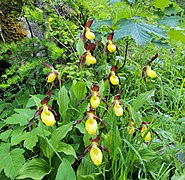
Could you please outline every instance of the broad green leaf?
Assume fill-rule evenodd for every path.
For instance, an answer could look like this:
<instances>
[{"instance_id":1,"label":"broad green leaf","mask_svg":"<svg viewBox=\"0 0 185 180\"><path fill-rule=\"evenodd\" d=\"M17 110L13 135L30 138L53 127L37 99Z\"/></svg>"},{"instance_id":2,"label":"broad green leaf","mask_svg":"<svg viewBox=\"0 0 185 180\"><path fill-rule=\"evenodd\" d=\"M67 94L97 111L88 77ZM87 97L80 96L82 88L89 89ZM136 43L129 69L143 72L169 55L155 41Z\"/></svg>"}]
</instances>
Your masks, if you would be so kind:
<instances>
[{"instance_id":1,"label":"broad green leaf","mask_svg":"<svg viewBox=\"0 0 185 180\"><path fill-rule=\"evenodd\" d=\"M30 149L28 150L33 150L33 147L36 146L37 141L38 143L38 139L37 135L36 135L32 132L27 132L24 136L24 144L23 144L25 148Z\"/></svg>"},{"instance_id":2,"label":"broad green leaf","mask_svg":"<svg viewBox=\"0 0 185 180\"><path fill-rule=\"evenodd\" d=\"M153 95L154 97L155 90L150 90L152 91L148 91L142 94L141 94L133 101L132 106L136 112L138 111L140 107L142 107Z\"/></svg>"},{"instance_id":3,"label":"broad green leaf","mask_svg":"<svg viewBox=\"0 0 185 180\"><path fill-rule=\"evenodd\" d=\"M70 163L67 159L63 158L62 162L59 167L57 173L55 180L76 180L75 172L74 172L73 168L72 168Z\"/></svg>"},{"instance_id":4,"label":"broad green leaf","mask_svg":"<svg viewBox=\"0 0 185 180\"><path fill-rule=\"evenodd\" d=\"M27 162L26 162L20 170L17 177L15 178L20 179L31 178L35 180L42 180L44 176L50 173L51 169L48 164L44 159L40 158L36 158L31 160Z\"/></svg>"},{"instance_id":5,"label":"broad green leaf","mask_svg":"<svg viewBox=\"0 0 185 180\"><path fill-rule=\"evenodd\" d=\"M87 51L85 50L83 41L80 37L77 43L76 48L76 49L78 52L80 57Z\"/></svg>"},{"instance_id":6,"label":"broad green leaf","mask_svg":"<svg viewBox=\"0 0 185 180\"><path fill-rule=\"evenodd\" d=\"M77 179L80 180L87 180L87 179L89 180L98 179L97 177L100 173L93 163L90 158L89 153L87 153L83 158L77 170Z\"/></svg>"},{"instance_id":7,"label":"broad green leaf","mask_svg":"<svg viewBox=\"0 0 185 180\"><path fill-rule=\"evenodd\" d=\"M142 46L144 46L154 38L154 35L164 38L166 38L167 37L165 33L161 28L147 24L143 22L137 22L137 21L133 19L129 20L125 19L122 19L116 24L120 26L120 29L116 31L115 32L114 39L120 39L127 36L131 36L136 42L136 44L138 44Z\"/></svg>"},{"instance_id":8,"label":"broad green leaf","mask_svg":"<svg viewBox=\"0 0 185 180\"><path fill-rule=\"evenodd\" d=\"M12 130L10 128L9 130L5 130L7 131L1 133L0 135L0 139L3 141L7 141L7 140L10 136L12 132Z\"/></svg>"},{"instance_id":9,"label":"broad green leaf","mask_svg":"<svg viewBox=\"0 0 185 180\"><path fill-rule=\"evenodd\" d=\"M20 124L20 126L23 126L28 124L28 123L33 117L35 113L35 110L27 109L16 109L13 111L18 112L14 114L6 119L6 123L9 124Z\"/></svg>"},{"instance_id":10,"label":"broad green leaf","mask_svg":"<svg viewBox=\"0 0 185 180\"><path fill-rule=\"evenodd\" d=\"M86 83L81 81L74 82L73 80L73 86L72 84L71 89L78 100L80 100L84 99L87 92Z\"/></svg>"},{"instance_id":11,"label":"broad green leaf","mask_svg":"<svg viewBox=\"0 0 185 180\"><path fill-rule=\"evenodd\" d=\"M1 160L2 160L3 168L6 175L6 176L12 178L10 179L14 179L15 177L18 173L18 172L21 168L25 161L24 156L23 157L24 150L19 148L16 148L11 151L7 152ZM1 150L2 152L2 149Z\"/></svg>"},{"instance_id":12,"label":"broad green leaf","mask_svg":"<svg viewBox=\"0 0 185 180\"><path fill-rule=\"evenodd\" d=\"M142 120L141 119L138 113L139 112L136 112L134 108L130 105L127 106L129 106L129 110L131 114L132 118L135 122L136 125L139 126L140 126Z\"/></svg>"},{"instance_id":13,"label":"broad green leaf","mask_svg":"<svg viewBox=\"0 0 185 180\"><path fill-rule=\"evenodd\" d=\"M9 153L10 149L10 144L8 143L1 143L0 146L1 151L0 152L0 173L4 167L3 161L6 155Z\"/></svg>"},{"instance_id":14,"label":"broad green leaf","mask_svg":"<svg viewBox=\"0 0 185 180\"><path fill-rule=\"evenodd\" d=\"M26 108L33 107L33 106L37 106L38 108L42 105L40 104L41 100L45 97L45 95L41 95L40 94L36 95L31 95L31 97L28 101L26 105Z\"/></svg>"},{"instance_id":15,"label":"broad green leaf","mask_svg":"<svg viewBox=\"0 0 185 180\"><path fill-rule=\"evenodd\" d=\"M69 144L63 143L65 142L60 142L57 149L58 152L62 152L67 155L71 155L75 157L76 158L77 158L76 153L72 146Z\"/></svg>"},{"instance_id":16,"label":"broad green leaf","mask_svg":"<svg viewBox=\"0 0 185 180\"><path fill-rule=\"evenodd\" d=\"M181 41L179 42L185 43L185 34L181 31L173 29L169 29L171 30L167 32L168 36L173 40L176 41Z\"/></svg>"},{"instance_id":17,"label":"broad green leaf","mask_svg":"<svg viewBox=\"0 0 185 180\"><path fill-rule=\"evenodd\" d=\"M52 134L51 139L51 143L54 144L58 144L64 137L65 139L65 137L69 131L71 131L73 126L73 122L72 122L70 123L69 123L65 125L63 125L56 129Z\"/></svg>"},{"instance_id":18,"label":"broad green leaf","mask_svg":"<svg viewBox=\"0 0 185 180\"><path fill-rule=\"evenodd\" d=\"M57 150L59 146L60 141L64 138L65 138L65 137L69 131L71 131L73 126L73 122L69 123L65 125L63 125L58 128L53 132L50 140L44 139L45 138L40 138L40 146L45 156L49 158L50 160L54 154L55 150L57 153Z\"/></svg>"},{"instance_id":19,"label":"broad green leaf","mask_svg":"<svg viewBox=\"0 0 185 180\"><path fill-rule=\"evenodd\" d=\"M58 96L58 98L57 102L59 106L59 109L60 115L64 117L65 119L66 113L66 112L68 108L69 101L68 92L64 86L60 89Z\"/></svg>"},{"instance_id":20,"label":"broad green leaf","mask_svg":"<svg viewBox=\"0 0 185 180\"><path fill-rule=\"evenodd\" d=\"M168 0L153 0L153 4L155 8L159 8L159 9L163 10L167 7L168 7L171 2Z\"/></svg>"},{"instance_id":21,"label":"broad green leaf","mask_svg":"<svg viewBox=\"0 0 185 180\"><path fill-rule=\"evenodd\" d=\"M139 150L139 153L143 161L151 161L157 158L159 158L158 154L156 152L151 149L144 148L144 149Z\"/></svg>"},{"instance_id":22,"label":"broad green leaf","mask_svg":"<svg viewBox=\"0 0 185 180\"><path fill-rule=\"evenodd\" d=\"M180 19L180 17L178 16L172 16L168 17L170 16L166 16L158 20L158 24L161 25L165 25L175 27L177 26Z\"/></svg>"}]
</instances>

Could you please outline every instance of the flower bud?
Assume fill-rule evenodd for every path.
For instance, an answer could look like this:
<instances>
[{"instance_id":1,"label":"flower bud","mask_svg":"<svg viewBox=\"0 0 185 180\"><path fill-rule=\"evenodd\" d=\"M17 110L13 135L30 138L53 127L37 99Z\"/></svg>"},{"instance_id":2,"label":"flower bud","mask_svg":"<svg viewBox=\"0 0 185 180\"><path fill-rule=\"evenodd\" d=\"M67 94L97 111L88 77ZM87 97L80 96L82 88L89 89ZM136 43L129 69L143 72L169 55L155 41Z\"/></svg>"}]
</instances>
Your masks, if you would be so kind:
<instances>
[{"instance_id":1,"label":"flower bud","mask_svg":"<svg viewBox=\"0 0 185 180\"><path fill-rule=\"evenodd\" d=\"M91 32L89 28L86 28L86 30L85 37L90 40L94 40L95 38L95 34L92 32Z\"/></svg>"},{"instance_id":2,"label":"flower bud","mask_svg":"<svg viewBox=\"0 0 185 180\"><path fill-rule=\"evenodd\" d=\"M145 141L150 141L151 138L151 133L148 131L148 133L146 134L146 137L145 134L147 130L147 126L145 124L142 125L141 134L142 137L144 137L144 139ZM145 136L145 137L144 136Z\"/></svg>"},{"instance_id":3,"label":"flower bud","mask_svg":"<svg viewBox=\"0 0 185 180\"><path fill-rule=\"evenodd\" d=\"M93 143L92 147L90 151L90 155L91 159L96 166L100 165L102 162L103 156L101 150L98 148L96 143Z\"/></svg>"},{"instance_id":4,"label":"flower bud","mask_svg":"<svg viewBox=\"0 0 185 180\"><path fill-rule=\"evenodd\" d=\"M95 64L96 62L96 58L92 56L90 52L88 51L87 50L86 60L87 64Z\"/></svg>"},{"instance_id":5,"label":"flower bud","mask_svg":"<svg viewBox=\"0 0 185 180\"><path fill-rule=\"evenodd\" d=\"M121 105L120 106L119 101L116 101L114 106L113 109L116 115L117 117L118 115L118 117L123 115L123 109Z\"/></svg>"},{"instance_id":6,"label":"flower bud","mask_svg":"<svg viewBox=\"0 0 185 180\"><path fill-rule=\"evenodd\" d=\"M118 76L116 76L114 71L111 72L110 80L111 84L116 85L120 84L119 83L119 79Z\"/></svg>"},{"instance_id":7,"label":"flower bud","mask_svg":"<svg viewBox=\"0 0 185 180\"><path fill-rule=\"evenodd\" d=\"M43 108L43 110L41 114L41 119L43 123L47 126L53 126L56 122L55 118L53 113L49 110L47 105L44 105Z\"/></svg>"},{"instance_id":8,"label":"flower bud","mask_svg":"<svg viewBox=\"0 0 185 180\"><path fill-rule=\"evenodd\" d=\"M94 109L97 108L100 104L100 100L96 93L94 93L91 98L90 101L90 103L93 109L94 107Z\"/></svg>"},{"instance_id":9,"label":"flower bud","mask_svg":"<svg viewBox=\"0 0 185 180\"><path fill-rule=\"evenodd\" d=\"M107 48L109 52L115 52L116 51L116 47L110 39L108 42Z\"/></svg>"},{"instance_id":10,"label":"flower bud","mask_svg":"<svg viewBox=\"0 0 185 180\"><path fill-rule=\"evenodd\" d=\"M47 77L47 81L48 83L52 83L56 78L56 75L54 71L53 71L50 73L49 74Z\"/></svg>"},{"instance_id":11,"label":"flower bud","mask_svg":"<svg viewBox=\"0 0 185 180\"><path fill-rule=\"evenodd\" d=\"M93 118L89 117L91 118L88 118L85 124L85 127L88 133L89 134L93 135L96 134L98 128L97 121Z\"/></svg>"},{"instance_id":12,"label":"flower bud","mask_svg":"<svg viewBox=\"0 0 185 180\"><path fill-rule=\"evenodd\" d=\"M157 76L156 72L152 70L150 66L147 66L146 74L151 78L156 78Z\"/></svg>"}]
</instances>

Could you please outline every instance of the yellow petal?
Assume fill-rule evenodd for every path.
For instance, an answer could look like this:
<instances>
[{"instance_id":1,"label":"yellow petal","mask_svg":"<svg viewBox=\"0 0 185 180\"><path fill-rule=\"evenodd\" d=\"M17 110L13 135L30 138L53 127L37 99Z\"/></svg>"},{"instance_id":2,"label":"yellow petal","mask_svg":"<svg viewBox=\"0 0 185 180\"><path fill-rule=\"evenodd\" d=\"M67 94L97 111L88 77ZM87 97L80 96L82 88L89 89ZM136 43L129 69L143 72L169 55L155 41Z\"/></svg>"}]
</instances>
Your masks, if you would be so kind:
<instances>
[{"instance_id":1,"label":"yellow petal","mask_svg":"<svg viewBox=\"0 0 185 180\"><path fill-rule=\"evenodd\" d=\"M116 46L112 43L113 42L109 40L107 48L109 52L115 52L116 50Z\"/></svg>"},{"instance_id":2,"label":"yellow petal","mask_svg":"<svg viewBox=\"0 0 185 180\"><path fill-rule=\"evenodd\" d=\"M44 106L43 110L41 114L41 119L43 123L47 126L53 126L56 122L55 118L53 114L50 110L49 111L47 106Z\"/></svg>"},{"instance_id":3,"label":"yellow petal","mask_svg":"<svg viewBox=\"0 0 185 180\"><path fill-rule=\"evenodd\" d=\"M117 117L118 115L118 117L123 115L123 109L121 105L119 105L119 102L116 102L113 109L116 115Z\"/></svg>"},{"instance_id":4,"label":"yellow petal","mask_svg":"<svg viewBox=\"0 0 185 180\"><path fill-rule=\"evenodd\" d=\"M116 76L114 72L111 72L110 80L111 84L116 85L118 85L119 84L119 80L118 76Z\"/></svg>"},{"instance_id":5,"label":"yellow petal","mask_svg":"<svg viewBox=\"0 0 185 180\"><path fill-rule=\"evenodd\" d=\"M90 151L90 155L91 159L96 166L100 165L102 162L102 154L101 150L96 146L98 145L93 145Z\"/></svg>"},{"instance_id":6,"label":"yellow petal","mask_svg":"<svg viewBox=\"0 0 185 180\"><path fill-rule=\"evenodd\" d=\"M127 129L128 134L130 135L134 134L135 128L133 126L129 126Z\"/></svg>"},{"instance_id":7,"label":"yellow petal","mask_svg":"<svg viewBox=\"0 0 185 180\"><path fill-rule=\"evenodd\" d=\"M148 66L146 72L147 76L149 76L151 78L156 78L157 76L156 72L152 70L150 66Z\"/></svg>"},{"instance_id":8,"label":"yellow petal","mask_svg":"<svg viewBox=\"0 0 185 180\"><path fill-rule=\"evenodd\" d=\"M94 118L90 119L91 118L87 119L86 124L85 122L85 127L89 135L90 134L96 134L98 127L97 122Z\"/></svg>"},{"instance_id":9,"label":"yellow petal","mask_svg":"<svg viewBox=\"0 0 185 180\"><path fill-rule=\"evenodd\" d=\"M150 141L151 139L151 134L152 133L148 132L145 137L144 140L146 141ZM144 137L145 133L146 132L142 132L141 136Z\"/></svg>"},{"instance_id":10,"label":"yellow petal","mask_svg":"<svg viewBox=\"0 0 185 180\"><path fill-rule=\"evenodd\" d=\"M92 106L95 110L95 108L99 107L100 103L100 101L99 97L95 95L96 96L93 95L90 100L91 107Z\"/></svg>"},{"instance_id":11,"label":"yellow petal","mask_svg":"<svg viewBox=\"0 0 185 180\"><path fill-rule=\"evenodd\" d=\"M88 64L95 64L96 62L96 58L91 55L87 55L86 58L87 65Z\"/></svg>"},{"instance_id":12,"label":"yellow petal","mask_svg":"<svg viewBox=\"0 0 185 180\"><path fill-rule=\"evenodd\" d=\"M89 28L86 28L86 30L85 37L90 40L94 40L95 38L95 34L92 32L91 32Z\"/></svg>"},{"instance_id":13,"label":"yellow petal","mask_svg":"<svg viewBox=\"0 0 185 180\"><path fill-rule=\"evenodd\" d=\"M53 72L49 73L49 74L47 78L47 82L49 83L52 83L55 79L56 78L56 74Z\"/></svg>"}]
</instances>

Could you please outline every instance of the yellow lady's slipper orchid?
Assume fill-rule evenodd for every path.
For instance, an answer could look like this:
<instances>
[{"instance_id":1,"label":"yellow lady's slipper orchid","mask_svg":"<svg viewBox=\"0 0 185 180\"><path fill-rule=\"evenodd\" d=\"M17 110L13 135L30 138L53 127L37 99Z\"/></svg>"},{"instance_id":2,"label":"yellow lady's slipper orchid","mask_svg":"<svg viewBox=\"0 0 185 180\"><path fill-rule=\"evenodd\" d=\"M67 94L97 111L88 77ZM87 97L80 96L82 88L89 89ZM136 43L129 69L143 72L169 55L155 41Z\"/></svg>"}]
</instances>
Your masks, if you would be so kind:
<instances>
[{"instance_id":1,"label":"yellow lady's slipper orchid","mask_svg":"<svg viewBox=\"0 0 185 180\"><path fill-rule=\"evenodd\" d=\"M87 129L88 134L93 134L91 135L96 134L98 127L97 121L92 117L94 116L91 117L90 115L85 124L86 131Z\"/></svg>"},{"instance_id":2,"label":"yellow lady's slipper orchid","mask_svg":"<svg viewBox=\"0 0 185 180\"><path fill-rule=\"evenodd\" d=\"M113 109L115 113L117 117L118 115L118 117L123 115L123 109L121 105L120 105L118 100L117 99L113 108Z\"/></svg>"},{"instance_id":3,"label":"yellow lady's slipper orchid","mask_svg":"<svg viewBox=\"0 0 185 180\"><path fill-rule=\"evenodd\" d=\"M135 124L133 120L130 125L129 127L128 125L127 131L129 135L130 135L134 134L135 128L134 129Z\"/></svg>"},{"instance_id":4,"label":"yellow lady's slipper orchid","mask_svg":"<svg viewBox=\"0 0 185 180\"><path fill-rule=\"evenodd\" d=\"M141 136L144 137L146 130L147 132L147 127L144 123L142 126L141 132ZM146 141L150 141L151 137L151 133L149 132L148 132L145 137L144 140Z\"/></svg>"},{"instance_id":5,"label":"yellow lady's slipper orchid","mask_svg":"<svg viewBox=\"0 0 185 180\"><path fill-rule=\"evenodd\" d=\"M90 100L90 103L93 109L94 107L94 109L97 108L100 104L100 100L98 96L97 97L97 92L94 92Z\"/></svg>"},{"instance_id":6,"label":"yellow lady's slipper orchid","mask_svg":"<svg viewBox=\"0 0 185 180\"><path fill-rule=\"evenodd\" d=\"M118 85L119 84L119 80L118 76L116 76L114 71L111 71L110 82L114 85Z\"/></svg>"},{"instance_id":7,"label":"yellow lady's slipper orchid","mask_svg":"<svg viewBox=\"0 0 185 180\"><path fill-rule=\"evenodd\" d=\"M108 43L107 48L109 52L115 52L116 51L116 47L111 40L108 40Z\"/></svg>"},{"instance_id":8,"label":"yellow lady's slipper orchid","mask_svg":"<svg viewBox=\"0 0 185 180\"><path fill-rule=\"evenodd\" d=\"M91 29L87 27L86 26L86 30L85 37L90 40L94 40L95 38L95 34L89 30Z\"/></svg>"},{"instance_id":9,"label":"yellow lady's slipper orchid","mask_svg":"<svg viewBox=\"0 0 185 180\"><path fill-rule=\"evenodd\" d=\"M147 66L146 73L150 78L156 78L157 76L156 72L152 70L150 66Z\"/></svg>"},{"instance_id":10,"label":"yellow lady's slipper orchid","mask_svg":"<svg viewBox=\"0 0 185 180\"><path fill-rule=\"evenodd\" d=\"M56 75L54 71L53 71L50 73L49 74L47 78L47 82L49 83L51 83L56 79Z\"/></svg>"},{"instance_id":11,"label":"yellow lady's slipper orchid","mask_svg":"<svg viewBox=\"0 0 185 180\"><path fill-rule=\"evenodd\" d=\"M96 58L91 55L90 51L87 51L86 60L87 64L95 64L96 62Z\"/></svg>"},{"instance_id":12,"label":"yellow lady's slipper orchid","mask_svg":"<svg viewBox=\"0 0 185 180\"><path fill-rule=\"evenodd\" d=\"M49 110L47 105L43 105L43 110L41 114L41 119L43 123L47 126L53 126L56 122L55 118L53 113Z\"/></svg>"},{"instance_id":13,"label":"yellow lady's slipper orchid","mask_svg":"<svg viewBox=\"0 0 185 180\"><path fill-rule=\"evenodd\" d=\"M99 166L102 162L103 156L101 150L98 148L96 143L94 142L90 151L90 155L91 159L96 166Z\"/></svg>"}]
</instances>

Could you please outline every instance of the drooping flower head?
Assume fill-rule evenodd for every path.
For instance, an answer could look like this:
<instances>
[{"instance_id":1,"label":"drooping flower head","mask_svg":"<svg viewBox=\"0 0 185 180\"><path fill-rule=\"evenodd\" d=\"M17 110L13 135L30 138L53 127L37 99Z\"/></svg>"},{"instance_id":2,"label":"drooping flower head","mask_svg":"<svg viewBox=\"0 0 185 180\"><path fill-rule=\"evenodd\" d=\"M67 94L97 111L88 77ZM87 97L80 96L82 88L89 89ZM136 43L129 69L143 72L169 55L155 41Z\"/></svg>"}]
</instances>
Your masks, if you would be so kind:
<instances>
[{"instance_id":1,"label":"drooping flower head","mask_svg":"<svg viewBox=\"0 0 185 180\"><path fill-rule=\"evenodd\" d=\"M142 124L140 128L139 129L141 133L141 136L144 137L145 142L146 141L150 141L151 139L151 132L149 131L148 130L147 124L150 124L147 122L142 122ZM147 131L148 131L148 132L147 133Z\"/></svg>"},{"instance_id":2,"label":"drooping flower head","mask_svg":"<svg viewBox=\"0 0 185 180\"><path fill-rule=\"evenodd\" d=\"M127 128L127 131L129 135L130 135L134 134L135 130L135 124L133 119L130 124Z\"/></svg>"},{"instance_id":3,"label":"drooping flower head","mask_svg":"<svg viewBox=\"0 0 185 180\"><path fill-rule=\"evenodd\" d=\"M106 48L108 52L112 53L116 51L117 51L118 48L117 47L113 42L112 40L113 38L114 32L110 33L112 34L109 34L107 38L108 42L106 44Z\"/></svg>"},{"instance_id":4,"label":"drooping flower head","mask_svg":"<svg viewBox=\"0 0 185 180\"><path fill-rule=\"evenodd\" d=\"M42 62L43 65L49 67L51 70L52 71L48 74L47 79L46 77L48 83L57 82L58 80L58 72L55 70L53 66L44 62Z\"/></svg>"},{"instance_id":5,"label":"drooping flower head","mask_svg":"<svg viewBox=\"0 0 185 180\"><path fill-rule=\"evenodd\" d=\"M153 79L157 77L157 75L155 71L153 71L150 64L158 57L158 52L156 55L152 57L150 61L148 61L147 65L143 68L142 75L142 77L146 83L146 75L151 78Z\"/></svg>"},{"instance_id":6,"label":"drooping flower head","mask_svg":"<svg viewBox=\"0 0 185 180\"><path fill-rule=\"evenodd\" d=\"M86 121L85 126L86 129L89 135L90 133L92 135L97 133L98 125L96 119L94 117L94 111L92 108L91 110L87 112L88 118Z\"/></svg>"},{"instance_id":7,"label":"drooping flower head","mask_svg":"<svg viewBox=\"0 0 185 180\"><path fill-rule=\"evenodd\" d=\"M120 101L120 91L118 94L114 96L113 110L114 110L115 115L119 117L123 115L123 106L122 108L123 105Z\"/></svg>"},{"instance_id":8,"label":"drooping flower head","mask_svg":"<svg viewBox=\"0 0 185 180\"><path fill-rule=\"evenodd\" d=\"M116 86L117 85L119 84L119 78L117 74L116 75L117 66L112 66L110 72L109 77L108 78L111 84Z\"/></svg>"},{"instance_id":9,"label":"drooping flower head","mask_svg":"<svg viewBox=\"0 0 185 180\"><path fill-rule=\"evenodd\" d=\"M92 31L91 33L90 26L92 25L93 21L94 20L91 20L86 23L84 32L85 38L87 38L89 40L94 40L95 39L95 35Z\"/></svg>"},{"instance_id":10,"label":"drooping flower head","mask_svg":"<svg viewBox=\"0 0 185 180\"><path fill-rule=\"evenodd\" d=\"M52 92L48 92L48 96L44 98L41 102L41 106L38 111L37 110L34 116L34 120L38 115L40 115L41 121L47 126L53 126L56 122L57 115L55 111L48 105L47 104L50 99L51 93Z\"/></svg>"},{"instance_id":11,"label":"drooping flower head","mask_svg":"<svg viewBox=\"0 0 185 180\"><path fill-rule=\"evenodd\" d=\"M92 95L90 101L91 107L95 109L95 108L99 107L100 103L99 92L98 94L99 88L100 87L96 84L95 83L91 89L92 93Z\"/></svg>"},{"instance_id":12,"label":"drooping flower head","mask_svg":"<svg viewBox=\"0 0 185 180\"><path fill-rule=\"evenodd\" d=\"M94 43L89 44L86 48L86 52L82 55L80 64L83 66L86 62L87 65L91 65L96 63L96 58L92 55L91 51L93 51L93 50L96 46L96 44Z\"/></svg>"}]
</instances>

